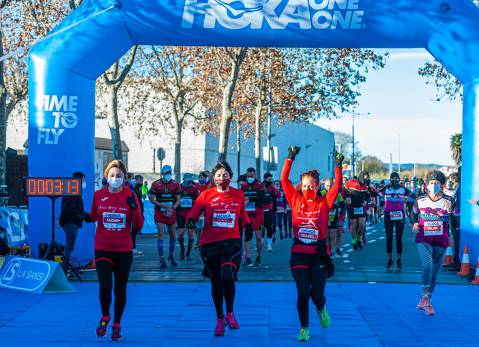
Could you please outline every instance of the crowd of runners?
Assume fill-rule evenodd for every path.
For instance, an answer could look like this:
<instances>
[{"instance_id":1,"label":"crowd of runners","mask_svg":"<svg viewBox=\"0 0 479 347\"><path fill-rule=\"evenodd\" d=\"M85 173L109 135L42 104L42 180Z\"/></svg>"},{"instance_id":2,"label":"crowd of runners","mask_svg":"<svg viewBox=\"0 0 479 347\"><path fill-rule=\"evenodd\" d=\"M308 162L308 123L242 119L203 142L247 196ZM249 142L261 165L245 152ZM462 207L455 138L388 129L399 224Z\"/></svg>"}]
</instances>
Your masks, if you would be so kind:
<instances>
[{"instance_id":1,"label":"crowd of runners","mask_svg":"<svg viewBox=\"0 0 479 347\"><path fill-rule=\"evenodd\" d=\"M154 219L158 229L158 247L160 268L177 267L175 251L179 242L179 260L184 261L191 260L193 250L197 248L204 264L203 275L211 280L211 293L217 316L214 336L223 336L226 328L240 329L234 313L235 283L240 267L261 266L263 247L269 252L273 252L276 240L291 239L290 266L297 290L297 309L301 328L298 337L300 341L309 341L309 299L313 301L322 327L327 328L332 320L326 309L325 287L327 279L335 273L334 258L342 255L343 234L349 230L354 251L361 251L367 242L366 225L383 222L386 236L386 270L402 270L402 239L405 226L408 222L416 236L417 247L423 266L423 289L418 307L428 315L434 315L431 299L443 257L450 241L449 234L453 235L454 243L459 248L459 217L460 199L459 174L452 174L448 181L442 172L431 171L424 180L416 178L402 182L399 173L392 172L388 181L372 182L368 173L364 171L349 179L342 176L342 154L336 154L334 177L321 178L316 169L303 173L299 184L294 186L289 177L294 161L301 149L293 146L289 148L280 179L276 180L267 172L260 181L254 169L250 168L236 180L237 188L233 188L233 172L226 162L218 163L213 170L199 173L196 183L192 175L185 175L181 183L173 180L171 166L163 166L161 179L152 183L147 193L148 198L155 207ZM97 222L95 242L95 257L100 289L101 318L97 331L97 336L105 336L110 319L110 308L113 290L115 294L112 340L121 339L120 323L126 300L126 289L133 256L142 253L136 249L135 238L143 223L143 198L146 192L141 175L129 179L125 165L120 161L113 161L105 170L105 187L95 193L90 213L85 216L86 222ZM165 233L168 233L167 257L165 258ZM394 238L396 245L396 260L392 259ZM451 269L456 270L460 263L457 258Z\"/></svg>"}]
</instances>

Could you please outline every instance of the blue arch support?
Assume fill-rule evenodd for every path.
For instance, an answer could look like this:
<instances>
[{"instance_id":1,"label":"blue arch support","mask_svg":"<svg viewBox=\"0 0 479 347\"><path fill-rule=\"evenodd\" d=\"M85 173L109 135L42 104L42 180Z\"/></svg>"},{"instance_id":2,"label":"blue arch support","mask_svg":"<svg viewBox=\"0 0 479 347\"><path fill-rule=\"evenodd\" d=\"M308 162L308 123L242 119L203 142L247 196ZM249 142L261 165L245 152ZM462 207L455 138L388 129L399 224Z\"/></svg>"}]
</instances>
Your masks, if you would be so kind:
<instances>
[{"instance_id":1,"label":"blue arch support","mask_svg":"<svg viewBox=\"0 0 479 347\"><path fill-rule=\"evenodd\" d=\"M478 118L479 106L479 11L470 0L395 0L180 0L176 1L152 0L85 0L79 8L73 12L48 35L31 49L29 57L29 161L30 175L42 176L55 175L70 175L72 171L81 170L87 174L88 187L85 193L85 202L90 203L93 192L93 175L95 95L95 80L133 45L229 46L331 48L425 48L464 84L463 142L462 199L479 198L478 164L479 132ZM49 240L48 201L30 200L30 237L34 252L38 243ZM469 245L473 260L479 255L479 210L462 203L462 242ZM93 256L93 229L80 234L75 255L84 262Z\"/></svg>"}]
</instances>

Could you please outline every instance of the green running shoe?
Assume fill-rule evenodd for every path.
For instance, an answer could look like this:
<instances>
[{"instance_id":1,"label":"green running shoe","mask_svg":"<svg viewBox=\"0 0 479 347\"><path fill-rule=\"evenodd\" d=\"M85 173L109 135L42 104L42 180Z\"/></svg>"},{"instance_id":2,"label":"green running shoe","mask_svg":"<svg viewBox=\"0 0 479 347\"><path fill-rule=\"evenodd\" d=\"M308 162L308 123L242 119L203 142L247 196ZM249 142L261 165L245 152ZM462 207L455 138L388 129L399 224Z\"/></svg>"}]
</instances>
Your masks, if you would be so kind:
<instances>
[{"instance_id":1,"label":"green running shoe","mask_svg":"<svg viewBox=\"0 0 479 347\"><path fill-rule=\"evenodd\" d=\"M319 314L320 323L323 328L328 328L331 322L331 319L328 312L327 312L326 308L323 308L323 310L317 310L318 316Z\"/></svg>"},{"instance_id":2,"label":"green running shoe","mask_svg":"<svg viewBox=\"0 0 479 347\"><path fill-rule=\"evenodd\" d=\"M309 328L301 328L299 334L297 338L298 341L309 341L310 338L309 333Z\"/></svg>"}]
</instances>

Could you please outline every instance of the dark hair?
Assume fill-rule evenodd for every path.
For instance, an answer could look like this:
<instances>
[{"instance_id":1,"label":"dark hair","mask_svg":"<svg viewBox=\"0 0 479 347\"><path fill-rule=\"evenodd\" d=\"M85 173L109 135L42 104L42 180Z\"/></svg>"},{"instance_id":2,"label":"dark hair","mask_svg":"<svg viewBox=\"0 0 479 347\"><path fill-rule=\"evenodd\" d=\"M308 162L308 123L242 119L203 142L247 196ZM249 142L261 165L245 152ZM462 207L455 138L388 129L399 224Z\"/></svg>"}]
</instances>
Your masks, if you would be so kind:
<instances>
[{"instance_id":1,"label":"dark hair","mask_svg":"<svg viewBox=\"0 0 479 347\"><path fill-rule=\"evenodd\" d=\"M249 167L246 171L247 172L252 172L256 173L256 171L253 167Z\"/></svg>"},{"instance_id":2,"label":"dark hair","mask_svg":"<svg viewBox=\"0 0 479 347\"><path fill-rule=\"evenodd\" d=\"M399 180L400 177L398 172L392 172L390 175L391 180L393 177L397 177Z\"/></svg>"},{"instance_id":3,"label":"dark hair","mask_svg":"<svg viewBox=\"0 0 479 347\"><path fill-rule=\"evenodd\" d=\"M199 177L205 177L206 179L207 175L205 171L201 171L198 176Z\"/></svg>"},{"instance_id":4,"label":"dark hair","mask_svg":"<svg viewBox=\"0 0 479 347\"><path fill-rule=\"evenodd\" d=\"M441 171L435 170L431 170L427 175L427 183L428 183L432 180L438 180L443 186L446 182L446 176Z\"/></svg>"},{"instance_id":5,"label":"dark hair","mask_svg":"<svg viewBox=\"0 0 479 347\"><path fill-rule=\"evenodd\" d=\"M135 175L134 179L136 180L143 179L143 176L138 174L139 175Z\"/></svg>"},{"instance_id":6,"label":"dark hair","mask_svg":"<svg viewBox=\"0 0 479 347\"><path fill-rule=\"evenodd\" d=\"M268 172L266 173L265 173L263 177L264 179L271 178L274 176L270 173Z\"/></svg>"},{"instance_id":7,"label":"dark hair","mask_svg":"<svg viewBox=\"0 0 479 347\"><path fill-rule=\"evenodd\" d=\"M302 181L303 177L310 177L314 179L315 179L316 183L319 184L319 178L320 176L318 171L316 170L311 170L307 172L306 172L301 175L301 179Z\"/></svg>"},{"instance_id":8,"label":"dark hair","mask_svg":"<svg viewBox=\"0 0 479 347\"><path fill-rule=\"evenodd\" d=\"M244 175L240 175L238 178L237 182L242 182L240 181L246 182L247 180L246 176Z\"/></svg>"},{"instance_id":9,"label":"dark hair","mask_svg":"<svg viewBox=\"0 0 479 347\"><path fill-rule=\"evenodd\" d=\"M77 178L81 179L85 178L85 174L79 171L77 171L73 173L72 176L73 178Z\"/></svg>"},{"instance_id":10,"label":"dark hair","mask_svg":"<svg viewBox=\"0 0 479 347\"><path fill-rule=\"evenodd\" d=\"M229 164L225 161L221 161L217 163L217 165L213 168L212 173L212 175L215 176L216 172L221 169L222 169L226 170L229 174L232 179L233 175L233 172Z\"/></svg>"}]
</instances>

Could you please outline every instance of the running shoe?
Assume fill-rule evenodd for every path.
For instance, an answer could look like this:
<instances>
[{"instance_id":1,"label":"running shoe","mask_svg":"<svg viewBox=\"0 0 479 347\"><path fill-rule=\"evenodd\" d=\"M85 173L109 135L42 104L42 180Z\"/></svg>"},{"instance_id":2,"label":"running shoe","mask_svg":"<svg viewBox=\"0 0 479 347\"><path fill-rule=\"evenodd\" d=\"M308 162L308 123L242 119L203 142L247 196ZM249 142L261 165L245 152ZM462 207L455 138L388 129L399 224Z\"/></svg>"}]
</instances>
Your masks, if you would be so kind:
<instances>
[{"instance_id":1,"label":"running shoe","mask_svg":"<svg viewBox=\"0 0 479 347\"><path fill-rule=\"evenodd\" d=\"M336 250L336 255L341 256L342 256L342 253L340 249L338 247Z\"/></svg>"},{"instance_id":2,"label":"running shoe","mask_svg":"<svg viewBox=\"0 0 479 347\"><path fill-rule=\"evenodd\" d=\"M270 244L267 249L268 252L272 252L273 250L272 246Z\"/></svg>"},{"instance_id":3,"label":"running shoe","mask_svg":"<svg viewBox=\"0 0 479 347\"><path fill-rule=\"evenodd\" d=\"M354 250L357 251L359 250L359 248L357 244L357 239L353 238L352 241L352 245Z\"/></svg>"},{"instance_id":4,"label":"running shoe","mask_svg":"<svg viewBox=\"0 0 479 347\"><path fill-rule=\"evenodd\" d=\"M214 336L224 336L225 334L225 321L224 317L220 318L217 318L217 321L216 326L214 332Z\"/></svg>"},{"instance_id":5,"label":"running shoe","mask_svg":"<svg viewBox=\"0 0 479 347\"><path fill-rule=\"evenodd\" d=\"M317 310L318 316L319 314L320 323L323 328L328 328L331 322L331 319L325 307L321 310Z\"/></svg>"},{"instance_id":6,"label":"running shoe","mask_svg":"<svg viewBox=\"0 0 479 347\"><path fill-rule=\"evenodd\" d=\"M253 266L253 264L251 260L251 258L247 257L246 258L244 265L245 267L249 267Z\"/></svg>"},{"instance_id":7,"label":"running shoe","mask_svg":"<svg viewBox=\"0 0 479 347\"><path fill-rule=\"evenodd\" d=\"M257 266L261 265L261 257L259 256L257 256L255 261L254 265Z\"/></svg>"},{"instance_id":8,"label":"running shoe","mask_svg":"<svg viewBox=\"0 0 479 347\"><path fill-rule=\"evenodd\" d=\"M106 336L107 332L107 328L111 318L110 316L104 316L102 315L98 326L96 329L96 333L98 337L102 337Z\"/></svg>"},{"instance_id":9,"label":"running shoe","mask_svg":"<svg viewBox=\"0 0 479 347\"><path fill-rule=\"evenodd\" d=\"M173 255L169 255L168 260L169 261L171 266L175 267L179 265L175 262Z\"/></svg>"},{"instance_id":10,"label":"running shoe","mask_svg":"<svg viewBox=\"0 0 479 347\"><path fill-rule=\"evenodd\" d=\"M426 309L424 308L428 305L429 299L430 298L426 295L422 295L422 296L419 303L417 305L417 309Z\"/></svg>"},{"instance_id":11,"label":"running shoe","mask_svg":"<svg viewBox=\"0 0 479 347\"><path fill-rule=\"evenodd\" d=\"M428 297L427 304L424 309L425 310L425 314L429 316L435 315L435 311L432 305L431 299L429 298Z\"/></svg>"},{"instance_id":12,"label":"running shoe","mask_svg":"<svg viewBox=\"0 0 479 347\"><path fill-rule=\"evenodd\" d=\"M393 267L394 263L392 259L389 259L386 265L386 269L387 271L391 271L392 269L392 265Z\"/></svg>"},{"instance_id":13,"label":"running shoe","mask_svg":"<svg viewBox=\"0 0 479 347\"><path fill-rule=\"evenodd\" d=\"M361 241L362 240L357 240L356 245L357 243L357 247L360 249L363 249L363 245Z\"/></svg>"},{"instance_id":14,"label":"running shoe","mask_svg":"<svg viewBox=\"0 0 479 347\"><path fill-rule=\"evenodd\" d=\"M165 261L164 257L161 257L160 260L160 269L166 269L167 267L166 261Z\"/></svg>"},{"instance_id":15,"label":"running shoe","mask_svg":"<svg viewBox=\"0 0 479 347\"><path fill-rule=\"evenodd\" d=\"M231 330L235 330L240 328L239 324L237 321L233 312L226 314L226 324L229 328Z\"/></svg>"},{"instance_id":16,"label":"running shoe","mask_svg":"<svg viewBox=\"0 0 479 347\"><path fill-rule=\"evenodd\" d=\"M309 341L310 338L309 333L309 328L301 328L299 333L297 337L297 340L300 341Z\"/></svg>"},{"instance_id":17,"label":"running shoe","mask_svg":"<svg viewBox=\"0 0 479 347\"><path fill-rule=\"evenodd\" d=\"M396 264L396 270L398 271L402 271L402 263L401 259L397 259Z\"/></svg>"},{"instance_id":18,"label":"running shoe","mask_svg":"<svg viewBox=\"0 0 479 347\"><path fill-rule=\"evenodd\" d=\"M121 327L119 323L114 323L112 327L112 332L111 339L114 341L120 341L122 338L121 331Z\"/></svg>"}]
</instances>

